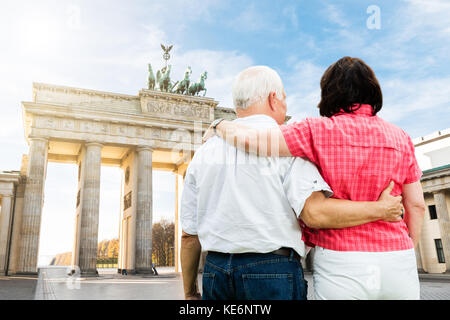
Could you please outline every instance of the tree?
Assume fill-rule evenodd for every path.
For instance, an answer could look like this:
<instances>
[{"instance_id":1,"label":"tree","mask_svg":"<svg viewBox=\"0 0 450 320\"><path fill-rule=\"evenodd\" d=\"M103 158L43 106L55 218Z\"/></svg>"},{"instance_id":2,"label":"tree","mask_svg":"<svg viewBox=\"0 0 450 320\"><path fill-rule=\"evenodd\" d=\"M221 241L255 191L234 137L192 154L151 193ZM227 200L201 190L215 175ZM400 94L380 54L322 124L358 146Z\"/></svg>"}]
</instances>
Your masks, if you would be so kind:
<instances>
[{"instance_id":1,"label":"tree","mask_svg":"<svg viewBox=\"0 0 450 320\"><path fill-rule=\"evenodd\" d=\"M163 266L168 266L172 264L171 257L173 254L173 250L170 249L174 247L174 233L175 227L173 222L169 222L165 220L161 220L160 222L153 224L152 231L152 245L153 255L155 258L154 262L158 265Z\"/></svg>"},{"instance_id":2,"label":"tree","mask_svg":"<svg viewBox=\"0 0 450 320\"><path fill-rule=\"evenodd\" d=\"M107 253L107 257L110 258L118 258L119 243L118 239L113 239L109 241L108 240Z\"/></svg>"},{"instance_id":3,"label":"tree","mask_svg":"<svg viewBox=\"0 0 450 320\"><path fill-rule=\"evenodd\" d=\"M98 244L98 252L97 256L100 257L106 257L107 255L107 250L108 240L103 240L99 243Z\"/></svg>"}]
</instances>

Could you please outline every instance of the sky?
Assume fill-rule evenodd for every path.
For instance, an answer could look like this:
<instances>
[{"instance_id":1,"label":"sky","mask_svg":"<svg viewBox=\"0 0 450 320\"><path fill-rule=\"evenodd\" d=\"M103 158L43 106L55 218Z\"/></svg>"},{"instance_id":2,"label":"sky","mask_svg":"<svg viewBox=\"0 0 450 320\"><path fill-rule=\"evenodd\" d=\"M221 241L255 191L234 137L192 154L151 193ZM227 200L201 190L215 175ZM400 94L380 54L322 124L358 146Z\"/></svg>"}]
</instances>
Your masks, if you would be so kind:
<instances>
[{"instance_id":1,"label":"sky","mask_svg":"<svg viewBox=\"0 0 450 320\"><path fill-rule=\"evenodd\" d=\"M450 22L450 2L445 0L410 0L388 1L375 0L291 1L219 1L213 0L115 1L111 0L81 1L16 1L1 1L0 8L0 141L1 149L0 170L19 170L22 154L28 153L23 131L21 101L31 101L32 83L39 82L136 95L146 84L148 62L156 70L163 66L161 43L174 45L171 54L173 79L181 79L186 66L191 66L196 80L202 71L208 70L207 96L214 98L223 107L232 107L231 86L233 79L239 71L252 65L267 65L278 71L284 83L288 99L288 114L296 120L319 115L317 106L320 96L319 80L328 66L343 56L359 57L367 62L376 73L383 91L384 105L379 116L402 127L413 139L450 126ZM77 179L76 166L49 163L45 190L46 194L41 227L40 255L44 257L72 249ZM120 172L117 168L102 167L99 240L117 237L119 216ZM154 172L154 217L173 220L175 178L169 173Z\"/></svg>"}]
</instances>

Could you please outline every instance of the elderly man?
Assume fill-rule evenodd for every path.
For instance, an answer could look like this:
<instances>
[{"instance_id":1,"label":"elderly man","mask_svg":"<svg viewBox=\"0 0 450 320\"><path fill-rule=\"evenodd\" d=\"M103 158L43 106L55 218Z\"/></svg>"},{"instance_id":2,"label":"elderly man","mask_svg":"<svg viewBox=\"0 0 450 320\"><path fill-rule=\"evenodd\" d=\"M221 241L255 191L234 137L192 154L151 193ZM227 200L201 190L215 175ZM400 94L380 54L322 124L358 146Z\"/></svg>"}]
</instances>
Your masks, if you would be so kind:
<instances>
[{"instance_id":1,"label":"elderly man","mask_svg":"<svg viewBox=\"0 0 450 320\"><path fill-rule=\"evenodd\" d=\"M203 299L284 299L307 299L307 284L303 275L301 260L307 254L298 219L301 218L306 225L317 228L343 228L378 220L399 221L402 210L401 199L390 196L392 184L384 191L377 202L355 202L328 198L332 192L312 163L301 158L281 158L258 156L239 151L218 137L212 137L196 153L187 170L181 205L182 238L181 259L185 295L187 299L201 298L197 288L197 272L201 248L208 252L203 273ZM233 99L238 118L234 121L256 128L276 127L284 122L286 114L286 96L280 76L273 70L263 65L246 69L238 75L233 85Z\"/></svg>"}]
</instances>

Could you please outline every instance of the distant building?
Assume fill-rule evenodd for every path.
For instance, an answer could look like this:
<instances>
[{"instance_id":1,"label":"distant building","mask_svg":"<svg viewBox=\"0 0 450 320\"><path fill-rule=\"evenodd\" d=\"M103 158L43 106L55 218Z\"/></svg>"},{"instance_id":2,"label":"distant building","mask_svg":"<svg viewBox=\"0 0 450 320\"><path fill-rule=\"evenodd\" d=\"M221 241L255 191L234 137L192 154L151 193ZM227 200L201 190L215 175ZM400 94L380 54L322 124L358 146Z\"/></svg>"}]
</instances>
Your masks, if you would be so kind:
<instances>
[{"instance_id":1,"label":"distant building","mask_svg":"<svg viewBox=\"0 0 450 320\"><path fill-rule=\"evenodd\" d=\"M421 180L426 204L426 209L419 246L416 250L417 262L419 270L430 273L439 273L450 272L450 218L449 214L450 202L450 128L412 140L415 146L416 157L423 172Z\"/></svg>"}]
</instances>

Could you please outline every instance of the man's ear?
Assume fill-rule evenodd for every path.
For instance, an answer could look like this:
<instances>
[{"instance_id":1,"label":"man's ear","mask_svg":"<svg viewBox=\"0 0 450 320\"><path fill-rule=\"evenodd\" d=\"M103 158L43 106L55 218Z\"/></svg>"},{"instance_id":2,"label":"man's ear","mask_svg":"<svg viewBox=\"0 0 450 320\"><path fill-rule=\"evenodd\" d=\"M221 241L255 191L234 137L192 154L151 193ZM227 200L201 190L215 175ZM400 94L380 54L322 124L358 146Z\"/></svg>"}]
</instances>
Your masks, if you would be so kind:
<instances>
[{"instance_id":1,"label":"man's ear","mask_svg":"<svg viewBox=\"0 0 450 320\"><path fill-rule=\"evenodd\" d=\"M268 99L269 103L269 105L272 111L276 111L276 105L275 107L276 101L276 93L274 92L270 92Z\"/></svg>"}]
</instances>

